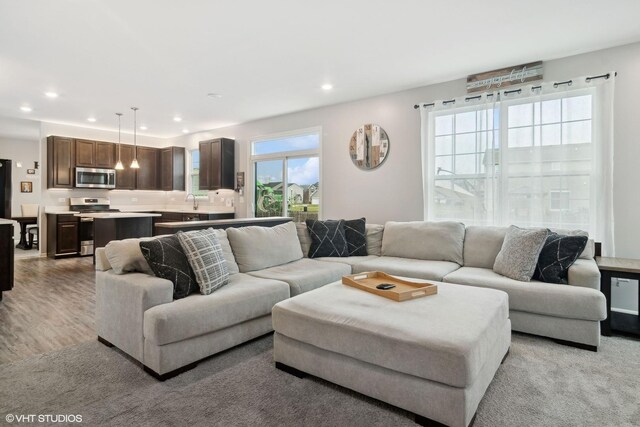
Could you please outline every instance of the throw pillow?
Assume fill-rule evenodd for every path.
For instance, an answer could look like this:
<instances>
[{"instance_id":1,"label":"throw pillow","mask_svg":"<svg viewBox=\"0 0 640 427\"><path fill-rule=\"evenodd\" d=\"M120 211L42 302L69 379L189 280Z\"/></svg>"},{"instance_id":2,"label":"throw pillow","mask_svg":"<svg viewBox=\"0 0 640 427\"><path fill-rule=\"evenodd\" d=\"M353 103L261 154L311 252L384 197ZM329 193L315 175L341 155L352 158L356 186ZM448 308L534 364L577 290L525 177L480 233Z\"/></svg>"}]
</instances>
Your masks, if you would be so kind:
<instances>
[{"instance_id":1,"label":"throw pillow","mask_svg":"<svg viewBox=\"0 0 640 427\"><path fill-rule=\"evenodd\" d=\"M364 256L368 255L367 249L366 226L366 218L361 218L357 219L344 221L344 225L345 235L348 247L348 256Z\"/></svg>"},{"instance_id":2,"label":"throw pillow","mask_svg":"<svg viewBox=\"0 0 640 427\"><path fill-rule=\"evenodd\" d=\"M522 229L512 225L507 231L501 249L496 258L493 269L497 273L513 279L526 282L530 281L534 273L540 253L547 237L548 229Z\"/></svg>"},{"instance_id":3,"label":"throw pillow","mask_svg":"<svg viewBox=\"0 0 640 427\"><path fill-rule=\"evenodd\" d=\"M199 286L196 278L177 236L169 236L147 241L141 241L139 245L143 255L156 277L158 277L169 280L173 283L173 296L174 300L183 298L194 292L199 292Z\"/></svg>"},{"instance_id":4,"label":"throw pillow","mask_svg":"<svg viewBox=\"0 0 640 427\"><path fill-rule=\"evenodd\" d=\"M147 237L149 238L133 238L121 240L115 240L108 243L105 247L104 252L115 274L123 274L131 272L139 272L152 275L153 272L141 252L139 243L142 241L147 241L155 238Z\"/></svg>"},{"instance_id":5,"label":"throw pillow","mask_svg":"<svg viewBox=\"0 0 640 427\"><path fill-rule=\"evenodd\" d=\"M211 229L188 232L178 232L177 236L184 251L198 283L200 291L203 295L208 295L228 283L229 279L229 274L221 245L216 237L215 232Z\"/></svg>"},{"instance_id":6,"label":"throw pillow","mask_svg":"<svg viewBox=\"0 0 640 427\"><path fill-rule=\"evenodd\" d=\"M559 234L550 232L541 251L533 278L544 282L562 284L568 284L568 269L573 264L583 251L586 245L589 237L576 235L572 236Z\"/></svg>"},{"instance_id":7,"label":"throw pillow","mask_svg":"<svg viewBox=\"0 0 640 427\"><path fill-rule=\"evenodd\" d=\"M326 257L346 257L349 255L344 226L344 220L328 220L326 221L312 220L307 219L306 224L312 240L308 256L309 258Z\"/></svg>"}]
</instances>

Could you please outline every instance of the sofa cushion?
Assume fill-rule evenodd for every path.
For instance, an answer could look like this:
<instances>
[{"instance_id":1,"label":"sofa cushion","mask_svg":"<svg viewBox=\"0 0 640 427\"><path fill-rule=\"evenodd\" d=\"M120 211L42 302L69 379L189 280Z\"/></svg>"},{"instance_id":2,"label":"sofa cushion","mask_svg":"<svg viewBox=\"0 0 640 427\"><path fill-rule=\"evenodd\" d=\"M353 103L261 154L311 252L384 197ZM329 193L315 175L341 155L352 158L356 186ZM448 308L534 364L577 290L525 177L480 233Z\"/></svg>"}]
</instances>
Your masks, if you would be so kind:
<instances>
[{"instance_id":1,"label":"sofa cushion","mask_svg":"<svg viewBox=\"0 0 640 427\"><path fill-rule=\"evenodd\" d=\"M360 256L338 257L326 257L314 258L319 261L344 263L351 266L367 261L379 258L378 256L372 255L368 255L364 256Z\"/></svg>"},{"instance_id":2,"label":"sofa cushion","mask_svg":"<svg viewBox=\"0 0 640 427\"><path fill-rule=\"evenodd\" d=\"M489 269L472 267L463 267L443 277L445 282L472 286L493 288L507 292L509 296L509 309L514 310L557 317L595 321L600 321L606 319L606 307L604 295L598 291L584 287L572 286L559 286L555 284L550 284L533 280L529 282L517 281L501 275Z\"/></svg>"},{"instance_id":3,"label":"sofa cushion","mask_svg":"<svg viewBox=\"0 0 640 427\"><path fill-rule=\"evenodd\" d=\"M303 253L303 257L308 257L309 250L311 245L311 237L308 229L305 222L297 222L296 227L297 235L300 242L301 249Z\"/></svg>"},{"instance_id":4,"label":"sofa cushion","mask_svg":"<svg viewBox=\"0 0 640 427\"><path fill-rule=\"evenodd\" d=\"M235 259L241 272L247 272L271 267L301 259L303 255L297 235L295 223L288 222L272 227L251 226L236 228L227 228L227 234Z\"/></svg>"},{"instance_id":5,"label":"sofa cushion","mask_svg":"<svg viewBox=\"0 0 640 427\"><path fill-rule=\"evenodd\" d=\"M330 220L324 221L307 219L306 222L312 241L309 253L309 258L332 256L341 257L349 255L349 251L345 233L344 220Z\"/></svg>"},{"instance_id":6,"label":"sofa cushion","mask_svg":"<svg viewBox=\"0 0 640 427\"><path fill-rule=\"evenodd\" d=\"M366 227L366 218L361 218L357 219L344 221L344 228L348 251L348 256L364 256L368 255L367 250Z\"/></svg>"},{"instance_id":7,"label":"sofa cushion","mask_svg":"<svg viewBox=\"0 0 640 427\"><path fill-rule=\"evenodd\" d=\"M115 274L123 274L131 272L139 272L153 275L153 272L142 254L139 243L143 241L154 239L152 236L145 238L135 238L120 240L115 240L108 243L105 247L104 252Z\"/></svg>"},{"instance_id":8,"label":"sofa cushion","mask_svg":"<svg viewBox=\"0 0 640 427\"><path fill-rule=\"evenodd\" d=\"M289 284L292 297L341 279L343 275L351 274L351 267L347 264L341 263L325 262L312 259L301 259L290 263L248 273L257 277L283 281Z\"/></svg>"},{"instance_id":9,"label":"sofa cushion","mask_svg":"<svg viewBox=\"0 0 640 427\"><path fill-rule=\"evenodd\" d=\"M496 258L502 247L503 241L508 228L506 227L482 226L467 226L464 241L464 266L488 268L492 269Z\"/></svg>"},{"instance_id":10,"label":"sofa cushion","mask_svg":"<svg viewBox=\"0 0 640 427\"><path fill-rule=\"evenodd\" d=\"M433 222L416 221L412 222L389 222L385 223L382 245L382 255L385 256L440 261L448 261L463 265L463 248L465 232L465 227L462 223L446 221L440 222Z\"/></svg>"},{"instance_id":11,"label":"sofa cushion","mask_svg":"<svg viewBox=\"0 0 640 427\"><path fill-rule=\"evenodd\" d=\"M166 237L140 242L141 251L146 261L147 261L155 276L172 281L173 286L173 299L180 299L200 290L197 280L186 255L183 250L177 235L172 235Z\"/></svg>"},{"instance_id":12,"label":"sofa cushion","mask_svg":"<svg viewBox=\"0 0 640 427\"><path fill-rule=\"evenodd\" d=\"M583 252L588 240L588 236L572 236L562 235L552 232L548 236L540 254L533 277L534 279L549 283L564 284L568 283L568 271L578 257Z\"/></svg>"},{"instance_id":13,"label":"sofa cushion","mask_svg":"<svg viewBox=\"0 0 640 427\"><path fill-rule=\"evenodd\" d=\"M220 245L212 229L184 232L178 232L177 236L197 280L201 294L206 295L210 294L228 283L229 279L229 275L223 253Z\"/></svg>"},{"instance_id":14,"label":"sofa cushion","mask_svg":"<svg viewBox=\"0 0 640 427\"><path fill-rule=\"evenodd\" d=\"M229 277L229 285L223 287L209 295L194 294L182 299L166 304L157 305L145 311L144 316L144 337L157 345L162 345L180 341L220 330L243 322L270 314L273 307L276 303L289 297L289 287L286 283L277 281L257 278L246 274L236 274Z\"/></svg>"},{"instance_id":15,"label":"sofa cushion","mask_svg":"<svg viewBox=\"0 0 640 427\"><path fill-rule=\"evenodd\" d=\"M422 279L441 281L444 276L461 267L456 263L445 261L435 261L396 257L382 256L353 265L352 269L354 273L359 273L367 271L381 271L393 275L410 277Z\"/></svg>"},{"instance_id":16,"label":"sofa cushion","mask_svg":"<svg viewBox=\"0 0 640 427\"><path fill-rule=\"evenodd\" d=\"M366 223L366 229L367 251L368 255L374 255L379 256L381 255L382 241L383 236L384 226L379 224L370 224Z\"/></svg>"},{"instance_id":17,"label":"sofa cushion","mask_svg":"<svg viewBox=\"0 0 640 427\"><path fill-rule=\"evenodd\" d=\"M510 226L505 236L501 249L496 258L493 268L496 273L521 281L530 281L534 273L539 255L544 244L548 233L548 229L524 229L514 226Z\"/></svg>"}]
</instances>

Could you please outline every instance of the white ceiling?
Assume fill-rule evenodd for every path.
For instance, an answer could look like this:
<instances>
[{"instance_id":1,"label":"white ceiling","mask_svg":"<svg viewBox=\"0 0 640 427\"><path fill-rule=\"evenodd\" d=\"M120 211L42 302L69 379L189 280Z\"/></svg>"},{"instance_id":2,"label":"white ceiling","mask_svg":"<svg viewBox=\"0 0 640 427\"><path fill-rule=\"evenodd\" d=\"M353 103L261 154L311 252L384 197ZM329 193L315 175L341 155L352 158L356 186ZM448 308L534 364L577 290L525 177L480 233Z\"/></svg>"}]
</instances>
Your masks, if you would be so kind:
<instances>
[{"instance_id":1,"label":"white ceiling","mask_svg":"<svg viewBox=\"0 0 640 427\"><path fill-rule=\"evenodd\" d=\"M107 129L116 129L115 112L124 112L123 128L132 129L131 105L140 107L138 123L149 126L143 134L161 137L179 136L184 128L193 132L445 81L496 68L542 59L546 60L628 43L640 40L640 1L562 0L515 1L511 0L348 0L309 1L291 0L248 0L244 1L180 0L0 0L0 115ZM54 100L44 97L45 91L56 91L61 95ZM319 87L330 81L335 89L325 93ZM34 110L25 114L18 109L25 104ZM223 98L206 97L209 92L220 93ZM173 122L175 114L184 118L182 123ZM86 122L89 115L98 119L95 123Z\"/></svg>"}]
</instances>

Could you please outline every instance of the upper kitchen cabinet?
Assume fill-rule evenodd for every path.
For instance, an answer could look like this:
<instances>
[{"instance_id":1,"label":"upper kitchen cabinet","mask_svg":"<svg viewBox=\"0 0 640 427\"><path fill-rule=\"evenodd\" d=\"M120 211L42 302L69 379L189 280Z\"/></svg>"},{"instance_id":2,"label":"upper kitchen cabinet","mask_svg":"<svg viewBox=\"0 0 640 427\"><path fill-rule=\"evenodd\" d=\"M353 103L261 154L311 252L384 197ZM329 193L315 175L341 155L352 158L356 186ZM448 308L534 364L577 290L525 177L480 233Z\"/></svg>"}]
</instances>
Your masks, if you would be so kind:
<instances>
[{"instance_id":1,"label":"upper kitchen cabinet","mask_svg":"<svg viewBox=\"0 0 640 427\"><path fill-rule=\"evenodd\" d=\"M160 149L160 186L161 190L168 191L178 190L179 191L185 191L185 148L181 147L170 147L166 148Z\"/></svg>"},{"instance_id":2,"label":"upper kitchen cabinet","mask_svg":"<svg viewBox=\"0 0 640 427\"><path fill-rule=\"evenodd\" d=\"M116 144L108 142L75 139L75 152L76 166L80 167L103 168L113 168L115 164L115 156Z\"/></svg>"},{"instance_id":3,"label":"upper kitchen cabinet","mask_svg":"<svg viewBox=\"0 0 640 427\"><path fill-rule=\"evenodd\" d=\"M156 190L160 189L159 159L160 155L159 149L155 148L137 146L137 157L140 167L136 172L136 189L141 190Z\"/></svg>"},{"instance_id":4,"label":"upper kitchen cabinet","mask_svg":"<svg viewBox=\"0 0 640 427\"><path fill-rule=\"evenodd\" d=\"M49 136L47 139L47 188L73 188L74 184L75 150L75 140L71 138L55 136Z\"/></svg>"},{"instance_id":5,"label":"upper kitchen cabinet","mask_svg":"<svg viewBox=\"0 0 640 427\"><path fill-rule=\"evenodd\" d=\"M225 138L204 141L199 142L200 157L199 188L203 190L234 189L235 185L235 141Z\"/></svg>"},{"instance_id":6,"label":"upper kitchen cabinet","mask_svg":"<svg viewBox=\"0 0 640 427\"><path fill-rule=\"evenodd\" d=\"M129 190L134 190L136 187L136 170L129 168L134 157L134 146L132 145L121 144L116 150L119 150L120 160L124 166L124 170L116 170L116 189ZM116 151L116 162L118 157L118 151Z\"/></svg>"}]
</instances>

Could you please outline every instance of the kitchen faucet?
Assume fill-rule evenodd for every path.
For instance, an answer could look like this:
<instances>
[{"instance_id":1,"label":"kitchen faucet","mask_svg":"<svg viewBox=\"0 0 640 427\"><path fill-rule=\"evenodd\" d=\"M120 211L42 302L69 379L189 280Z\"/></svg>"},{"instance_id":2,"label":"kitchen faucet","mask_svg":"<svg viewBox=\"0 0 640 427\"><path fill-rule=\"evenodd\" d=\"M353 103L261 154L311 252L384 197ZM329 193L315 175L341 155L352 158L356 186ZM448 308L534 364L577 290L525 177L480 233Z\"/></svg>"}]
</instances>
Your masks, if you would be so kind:
<instances>
[{"instance_id":1,"label":"kitchen faucet","mask_svg":"<svg viewBox=\"0 0 640 427\"><path fill-rule=\"evenodd\" d=\"M194 211L198 209L198 205L197 200L195 195L191 193L187 194L185 201L188 201L189 196L192 196L193 198L193 209Z\"/></svg>"}]
</instances>

